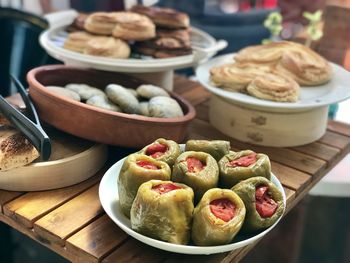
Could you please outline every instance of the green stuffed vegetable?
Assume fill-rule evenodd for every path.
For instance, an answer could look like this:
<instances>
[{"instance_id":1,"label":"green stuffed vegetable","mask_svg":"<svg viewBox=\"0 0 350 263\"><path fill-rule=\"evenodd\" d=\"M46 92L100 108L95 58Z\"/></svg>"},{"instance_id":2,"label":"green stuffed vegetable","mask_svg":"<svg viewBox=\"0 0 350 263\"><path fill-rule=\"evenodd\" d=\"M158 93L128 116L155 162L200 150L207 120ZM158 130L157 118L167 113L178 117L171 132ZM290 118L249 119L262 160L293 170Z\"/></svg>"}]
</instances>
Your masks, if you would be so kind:
<instances>
[{"instance_id":1,"label":"green stuffed vegetable","mask_svg":"<svg viewBox=\"0 0 350 263\"><path fill-rule=\"evenodd\" d=\"M192 239L195 244L201 246L209 246L222 245L230 243L242 227L246 212L244 204L240 197L232 191L228 189L213 188L206 192L199 203L194 210L192 230Z\"/></svg>"},{"instance_id":2,"label":"green stuffed vegetable","mask_svg":"<svg viewBox=\"0 0 350 263\"><path fill-rule=\"evenodd\" d=\"M160 240L176 244L180 244L187 245L190 239L190 235L193 211L194 207L193 202L194 194L192 189L186 185L169 181L152 180L142 184L139 188L131 209L130 218L132 229L144 235Z\"/></svg>"},{"instance_id":3,"label":"green stuffed vegetable","mask_svg":"<svg viewBox=\"0 0 350 263\"><path fill-rule=\"evenodd\" d=\"M171 170L167 163L160 161L154 159L148 156L136 153L128 156L123 165L120 172L118 179L118 189L120 205L123 212L126 216L130 217L130 210L138 189L141 184L148 181L152 179L165 180L170 180Z\"/></svg>"},{"instance_id":4,"label":"green stuffed vegetable","mask_svg":"<svg viewBox=\"0 0 350 263\"><path fill-rule=\"evenodd\" d=\"M229 141L217 140L211 140L213 141L205 140L188 140L186 143L185 151L199 151L208 153L211 155L218 161L225 155L229 153L230 149L230 143Z\"/></svg>"},{"instance_id":5,"label":"green stuffed vegetable","mask_svg":"<svg viewBox=\"0 0 350 263\"><path fill-rule=\"evenodd\" d=\"M264 177L255 177L242 181L235 185L232 189L243 201L247 210L246 217L242 230L246 232L252 232L270 227L272 225L282 216L284 208L283 198L282 194L276 186Z\"/></svg>"},{"instance_id":6,"label":"green stuffed vegetable","mask_svg":"<svg viewBox=\"0 0 350 263\"><path fill-rule=\"evenodd\" d=\"M197 203L206 191L212 188L217 187L219 177L219 173L218 166L216 161L210 154L202 152L187 151L181 154L177 159L175 163L173 168L172 179L173 181L183 183L189 186L194 190L195 194L195 200Z\"/></svg>"},{"instance_id":7,"label":"green stuffed vegetable","mask_svg":"<svg viewBox=\"0 0 350 263\"><path fill-rule=\"evenodd\" d=\"M174 141L161 138L158 139L152 143L144 147L139 153L147 155L157 160L165 162L171 167L174 165L176 159L180 154L181 153L179 145Z\"/></svg>"},{"instance_id":8,"label":"green stuffed vegetable","mask_svg":"<svg viewBox=\"0 0 350 263\"><path fill-rule=\"evenodd\" d=\"M250 150L245 150L238 152L231 152L223 157L218 163L220 172L220 185L224 188L230 188L239 182L247 179L252 177L261 176L266 178L270 180L271 176L271 166L270 161L267 155L259 153L256 153Z\"/></svg>"}]
</instances>

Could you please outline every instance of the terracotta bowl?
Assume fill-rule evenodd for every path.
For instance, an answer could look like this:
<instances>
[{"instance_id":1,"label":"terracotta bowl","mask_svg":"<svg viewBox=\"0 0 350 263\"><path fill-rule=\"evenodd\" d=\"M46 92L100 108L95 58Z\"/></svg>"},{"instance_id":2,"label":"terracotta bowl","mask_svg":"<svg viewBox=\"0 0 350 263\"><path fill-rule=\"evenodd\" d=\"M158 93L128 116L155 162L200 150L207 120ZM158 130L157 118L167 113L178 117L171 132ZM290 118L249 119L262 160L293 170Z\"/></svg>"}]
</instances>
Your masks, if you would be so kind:
<instances>
[{"instance_id":1,"label":"terracotta bowl","mask_svg":"<svg viewBox=\"0 0 350 263\"><path fill-rule=\"evenodd\" d=\"M139 148L161 137L180 142L184 140L187 127L189 123L195 116L195 109L185 100L176 94L169 92L171 96L179 103L185 115L177 118L156 118L109 111L59 96L44 87L49 85L64 86L69 83L83 83L103 89L107 84L114 83L130 88L135 88L144 82L129 76L120 73L108 72L62 65L50 65L36 68L28 72L27 77L29 85L29 93L42 120L61 130L79 137L102 143L120 146Z\"/></svg>"}]
</instances>

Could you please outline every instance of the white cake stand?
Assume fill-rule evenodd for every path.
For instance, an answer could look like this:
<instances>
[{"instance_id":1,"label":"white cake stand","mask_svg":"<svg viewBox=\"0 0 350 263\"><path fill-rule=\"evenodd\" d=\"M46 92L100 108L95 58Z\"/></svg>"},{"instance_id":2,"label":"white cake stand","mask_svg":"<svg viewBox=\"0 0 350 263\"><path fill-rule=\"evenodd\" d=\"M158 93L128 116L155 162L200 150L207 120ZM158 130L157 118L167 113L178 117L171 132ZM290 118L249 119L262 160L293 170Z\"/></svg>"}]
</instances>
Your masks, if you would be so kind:
<instances>
[{"instance_id":1,"label":"white cake stand","mask_svg":"<svg viewBox=\"0 0 350 263\"><path fill-rule=\"evenodd\" d=\"M227 42L223 40L216 41L213 37L203 31L196 28L191 27L191 40L193 53L189 55L161 59L149 58L141 59L137 58L119 59L100 57L82 54L68 50L63 48L63 44L68 35L65 29L74 19L77 15L77 11L72 10L50 14L46 16L50 24L49 29L43 32L40 37L40 43L45 50L53 57L63 62L68 65L80 66L109 71L122 72L132 75L144 80L158 85L171 91L173 87L173 71L176 69L186 68L197 65L204 62L221 50L227 46Z\"/></svg>"},{"instance_id":2,"label":"white cake stand","mask_svg":"<svg viewBox=\"0 0 350 263\"><path fill-rule=\"evenodd\" d=\"M228 63L233 63L234 53L217 57L199 66L196 71L196 75L199 82L207 89L214 94L211 99L210 105L209 116L210 123L219 130L225 134L241 141L259 145L278 147L286 147L304 145L312 142L322 137L326 130L329 105L350 98L350 73L342 67L331 63L333 74L332 79L327 83L323 85L311 87L301 87L300 98L296 103L277 102L259 99L242 93L228 91L214 86L210 80L210 68Z\"/></svg>"}]
</instances>

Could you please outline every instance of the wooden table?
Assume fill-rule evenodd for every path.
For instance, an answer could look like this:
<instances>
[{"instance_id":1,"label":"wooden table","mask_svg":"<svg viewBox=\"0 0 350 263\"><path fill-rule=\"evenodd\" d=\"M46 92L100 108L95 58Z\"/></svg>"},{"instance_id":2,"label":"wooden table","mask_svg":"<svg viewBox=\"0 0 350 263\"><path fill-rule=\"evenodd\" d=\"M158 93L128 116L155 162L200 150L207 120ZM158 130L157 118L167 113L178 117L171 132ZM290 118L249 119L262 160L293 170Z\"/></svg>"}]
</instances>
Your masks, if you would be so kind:
<instances>
[{"instance_id":1,"label":"wooden table","mask_svg":"<svg viewBox=\"0 0 350 263\"><path fill-rule=\"evenodd\" d=\"M111 161L105 168L93 177L86 181L77 185L62 189L39 192L18 192L0 191L0 220L73 262L127 262L131 263L164 262L238 262L255 244L243 248L232 252L205 256L193 256L170 253L148 246L134 239L126 234L113 223L104 212L99 201L98 194L99 181L104 172L111 164ZM185 97L196 107L197 117L191 124L188 131L188 138L205 139L221 139L230 140L233 149L252 149L258 152L267 153L272 161L272 170L283 184L287 198L287 213L306 195L313 185L319 181L350 149L350 126L330 121L325 135L319 141L304 146L288 148L273 148L258 146L254 146L231 139L219 132L208 123L208 101L211 95L197 83L177 76L175 82L175 91ZM126 149L112 148L112 156L120 158L121 155L126 154Z\"/></svg>"}]
</instances>

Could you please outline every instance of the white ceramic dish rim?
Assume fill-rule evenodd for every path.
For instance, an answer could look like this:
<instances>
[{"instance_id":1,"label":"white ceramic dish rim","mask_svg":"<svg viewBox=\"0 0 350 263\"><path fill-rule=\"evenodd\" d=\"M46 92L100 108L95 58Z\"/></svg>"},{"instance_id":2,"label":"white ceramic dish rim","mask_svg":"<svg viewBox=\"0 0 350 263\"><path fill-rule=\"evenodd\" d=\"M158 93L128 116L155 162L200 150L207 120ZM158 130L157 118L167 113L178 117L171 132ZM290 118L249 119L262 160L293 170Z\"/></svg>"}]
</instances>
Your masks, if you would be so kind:
<instances>
[{"instance_id":1,"label":"white ceramic dish rim","mask_svg":"<svg viewBox=\"0 0 350 263\"><path fill-rule=\"evenodd\" d=\"M210 76L209 71L212 67L235 62L233 60L235 53L219 56L202 64L196 69L196 76L198 81L208 90L214 94L228 100L242 105L249 106L253 108L257 108L275 111L298 111L322 107L345 100L350 98L350 90L348 87L348 83L350 83L350 72L349 72L340 66L330 62L333 70L333 75L331 81L323 85L312 87L301 87L301 95L309 98L302 98L295 103L277 102L259 99L245 94L224 90L211 84L209 76Z\"/></svg>"},{"instance_id":2,"label":"white ceramic dish rim","mask_svg":"<svg viewBox=\"0 0 350 263\"><path fill-rule=\"evenodd\" d=\"M147 237L131 229L130 224L130 220L125 217L120 210L120 209L115 212L119 207L118 199L117 180L122 165L126 158L126 157L117 162L106 171L100 183L99 190L99 197L103 208L108 216L124 231L131 236L140 241L151 246L164 250L184 254L202 254L206 255L231 251L243 247L260 239L275 227L282 217L282 216L270 227L256 235L244 240L226 245L216 246L207 246L179 245L166 242ZM283 187L275 175L273 173L271 180L278 188L282 192L284 205L284 210L286 206L286 196Z\"/></svg>"}]
</instances>

